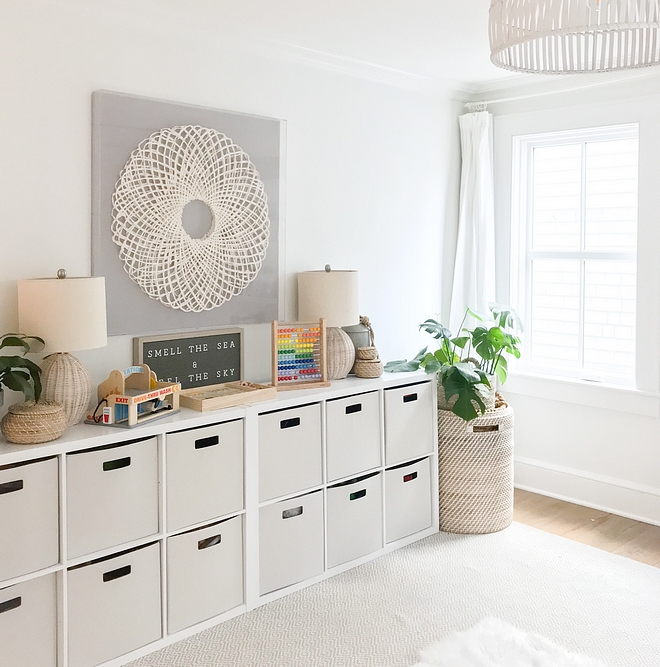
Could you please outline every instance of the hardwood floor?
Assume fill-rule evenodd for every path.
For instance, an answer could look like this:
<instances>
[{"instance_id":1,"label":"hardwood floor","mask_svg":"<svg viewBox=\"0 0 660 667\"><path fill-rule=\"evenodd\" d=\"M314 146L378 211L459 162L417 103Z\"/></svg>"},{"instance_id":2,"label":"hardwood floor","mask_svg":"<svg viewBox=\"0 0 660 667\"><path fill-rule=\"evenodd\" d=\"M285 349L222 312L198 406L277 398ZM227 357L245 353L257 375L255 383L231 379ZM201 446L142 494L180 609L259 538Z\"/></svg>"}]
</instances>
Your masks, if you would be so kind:
<instances>
[{"instance_id":1,"label":"hardwood floor","mask_svg":"<svg viewBox=\"0 0 660 667\"><path fill-rule=\"evenodd\" d=\"M660 527L641 522L525 491L516 488L515 493L514 520L518 522L651 565L660 568Z\"/></svg>"}]
</instances>

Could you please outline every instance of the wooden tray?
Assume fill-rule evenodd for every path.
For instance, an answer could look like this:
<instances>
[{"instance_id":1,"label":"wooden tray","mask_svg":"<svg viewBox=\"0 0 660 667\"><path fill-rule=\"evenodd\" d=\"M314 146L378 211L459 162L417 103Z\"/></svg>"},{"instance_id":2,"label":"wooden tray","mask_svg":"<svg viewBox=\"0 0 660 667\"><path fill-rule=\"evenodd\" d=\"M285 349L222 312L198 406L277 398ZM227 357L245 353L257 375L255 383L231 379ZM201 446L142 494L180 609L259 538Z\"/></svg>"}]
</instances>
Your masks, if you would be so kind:
<instances>
[{"instance_id":1,"label":"wooden tray","mask_svg":"<svg viewBox=\"0 0 660 667\"><path fill-rule=\"evenodd\" d=\"M243 381L238 381L183 390L178 393L180 406L199 411L210 411L233 406L273 399L277 397L277 390L275 386L255 384Z\"/></svg>"}]
</instances>

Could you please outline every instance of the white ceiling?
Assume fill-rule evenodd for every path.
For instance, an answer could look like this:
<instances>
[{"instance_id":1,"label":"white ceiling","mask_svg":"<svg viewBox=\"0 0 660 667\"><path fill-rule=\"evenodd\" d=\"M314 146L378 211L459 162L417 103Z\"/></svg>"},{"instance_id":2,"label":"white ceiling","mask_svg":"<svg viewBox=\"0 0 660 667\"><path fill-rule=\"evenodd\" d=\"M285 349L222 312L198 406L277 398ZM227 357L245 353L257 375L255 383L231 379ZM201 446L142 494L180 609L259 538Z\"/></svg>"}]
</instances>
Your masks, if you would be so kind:
<instances>
[{"instance_id":1,"label":"white ceiling","mask_svg":"<svg viewBox=\"0 0 660 667\"><path fill-rule=\"evenodd\" d=\"M219 28L230 24L246 38L277 43L281 46L305 49L313 53L358 61L437 80L472 85L499 80L503 83L521 76L499 69L490 63L487 26L490 0L194 0L188 1L187 10L196 10L208 28L210 20Z\"/></svg>"}]
</instances>

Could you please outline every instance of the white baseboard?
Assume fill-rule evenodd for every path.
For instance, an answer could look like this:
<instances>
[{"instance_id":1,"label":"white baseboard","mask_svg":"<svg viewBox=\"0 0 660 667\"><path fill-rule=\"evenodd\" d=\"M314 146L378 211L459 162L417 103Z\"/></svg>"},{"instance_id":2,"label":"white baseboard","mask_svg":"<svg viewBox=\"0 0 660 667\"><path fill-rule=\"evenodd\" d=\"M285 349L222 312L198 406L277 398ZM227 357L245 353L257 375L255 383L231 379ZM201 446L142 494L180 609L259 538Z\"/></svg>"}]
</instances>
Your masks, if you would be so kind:
<instances>
[{"instance_id":1,"label":"white baseboard","mask_svg":"<svg viewBox=\"0 0 660 667\"><path fill-rule=\"evenodd\" d=\"M533 492L655 525L660 525L660 488L651 487L630 483L625 481L552 464L538 460L516 457L514 465L515 470L514 481L516 488Z\"/></svg>"}]
</instances>

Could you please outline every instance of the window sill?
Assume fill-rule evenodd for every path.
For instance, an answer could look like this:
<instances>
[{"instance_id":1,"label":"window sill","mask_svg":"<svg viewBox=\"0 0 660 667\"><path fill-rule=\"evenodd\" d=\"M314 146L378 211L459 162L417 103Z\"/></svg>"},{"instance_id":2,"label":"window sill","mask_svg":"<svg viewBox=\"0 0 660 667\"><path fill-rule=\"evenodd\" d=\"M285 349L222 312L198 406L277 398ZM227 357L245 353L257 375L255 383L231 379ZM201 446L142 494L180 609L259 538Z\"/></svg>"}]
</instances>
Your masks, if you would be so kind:
<instances>
[{"instance_id":1,"label":"window sill","mask_svg":"<svg viewBox=\"0 0 660 667\"><path fill-rule=\"evenodd\" d=\"M660 394L612 385L520 372L510 373L502 392L516 394L623 412L660 418Z\"/></svg>"}]
</instances>

